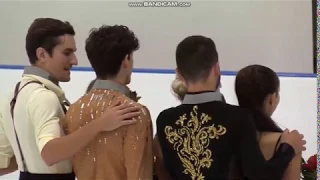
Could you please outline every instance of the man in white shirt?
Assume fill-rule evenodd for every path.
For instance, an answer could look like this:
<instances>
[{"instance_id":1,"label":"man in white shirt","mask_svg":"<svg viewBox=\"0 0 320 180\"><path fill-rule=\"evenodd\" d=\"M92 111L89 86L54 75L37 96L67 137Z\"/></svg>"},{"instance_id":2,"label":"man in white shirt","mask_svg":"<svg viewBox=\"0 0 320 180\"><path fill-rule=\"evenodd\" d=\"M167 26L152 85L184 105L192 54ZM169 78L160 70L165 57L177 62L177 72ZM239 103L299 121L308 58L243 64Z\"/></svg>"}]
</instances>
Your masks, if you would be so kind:
<instances>
[{"instance_id":1,"label":"man in white shirt","mask_svg":"<svg viewBox=\"0 0 320 180\"><path fill-rule=\"evenodd\" d=\"M22 79L17 85L14 93L10 93L4 101L0 110L0 175L14 171L16 161L20 172L20 180L73 180L75 179L69 159L77 152L83 148L99 133L103 131L110 131L125 125L136 123L132 118L139 115L139 108L128 105L118 104L107 109L105 109L101 116L71 134L64 136L61 126L60 121L64 117L66 100L63 90L59 87L58 82L68 82L70 79L70 69L78 63L75 55L76 47L74 37L75 33L73 27L67 22L49 18L41 18L36 20L31 24L26 37L26 49L30 62L32 66L26 67Z\"/></svg>"}]
</instances>

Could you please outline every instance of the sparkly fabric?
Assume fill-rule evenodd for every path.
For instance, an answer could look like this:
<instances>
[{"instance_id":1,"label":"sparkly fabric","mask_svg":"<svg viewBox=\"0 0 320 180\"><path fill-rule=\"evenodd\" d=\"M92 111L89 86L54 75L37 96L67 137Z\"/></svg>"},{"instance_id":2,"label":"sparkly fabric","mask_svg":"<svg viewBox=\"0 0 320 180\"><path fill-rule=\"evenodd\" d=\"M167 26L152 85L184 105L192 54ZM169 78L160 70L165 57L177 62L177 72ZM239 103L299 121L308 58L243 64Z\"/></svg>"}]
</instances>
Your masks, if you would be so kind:
<instances>
[{"instance_id":1,"label":"sparkly fabric","mask_svg":"<svg viewBox=\"0 0 320 180\"><path fill-rule=\"evenodd\" d=\"M71 133L82 127L93 120L97 118L102 114L104 109L110 105L116 103L116 100L120 100L125 103L132 103L140 107L141 107L141 116L137 117L137 123L133 125L122 127L113 131L100 133L88 146L75 155L72 162L73 164L74 171L78 180L142 180L152 180L152 164L153 160L152 147L152 124L150 115L147 108L133 101L118 91L100 89L96 89L91 91L78 100L78 101L71 105L66 115L64 126L66 133Z\"/></svg>"}]
</instances>

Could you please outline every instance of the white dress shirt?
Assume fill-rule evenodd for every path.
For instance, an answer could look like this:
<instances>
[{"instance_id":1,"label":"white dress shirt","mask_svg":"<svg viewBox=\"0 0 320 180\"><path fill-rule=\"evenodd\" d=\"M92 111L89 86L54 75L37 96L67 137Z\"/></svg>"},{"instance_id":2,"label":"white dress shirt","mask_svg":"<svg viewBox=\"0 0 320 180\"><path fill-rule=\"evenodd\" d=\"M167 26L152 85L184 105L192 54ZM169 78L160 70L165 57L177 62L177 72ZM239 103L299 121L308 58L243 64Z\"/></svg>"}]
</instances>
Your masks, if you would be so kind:
<instances>
[{"instance_id":1,"label":"white dress shirt","mask_svg":"<svg viewBox=\"0 0 320 180\"><path fill-rule=\"evenodd\" d=\"M48 142L64 135L60 123L60 119L64 117L64 112L60 103L64 100L64 93L61 88L45 78L33 75L24 75L21 81L20 88L27 82L36 80L44 84L48 89L40 84L34 83L28 84L18 95L14 111L14 121L16 130L21 147L22 152L25 159L25 163L27 167L27 171L31 173L44 174L55 174L68 173L72 172L71 162L67 161L63 161L48 167L41 156L41 151ZM10 162L10 158L14 155L16 156L18 166L20 171L23 171L23 166L14 131L13 122L10 111L10 102L13 97L13 91L1 102L0 117L0 168L7 168Z\"/></svg>"}]
</instances>

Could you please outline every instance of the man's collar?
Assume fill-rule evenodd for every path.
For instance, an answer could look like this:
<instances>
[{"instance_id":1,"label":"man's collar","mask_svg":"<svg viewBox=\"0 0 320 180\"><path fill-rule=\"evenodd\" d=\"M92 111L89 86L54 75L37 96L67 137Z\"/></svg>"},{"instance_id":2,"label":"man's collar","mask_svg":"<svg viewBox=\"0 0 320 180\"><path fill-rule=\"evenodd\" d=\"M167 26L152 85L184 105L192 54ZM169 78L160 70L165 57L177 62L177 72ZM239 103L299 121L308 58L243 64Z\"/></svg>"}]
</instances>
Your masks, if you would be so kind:
<instances>
[{"instance_id":1,"label":"man's collar","mask_svg":"<svg viewBox=\"0 0 320 180\"><path fill-rule=\"evenodd\" d=\"M59 81L58 81L54 78L51 76L51 74L44 70L38 67L34 66L29 66L25 67L23 75L29 75L27 74L34 75L41 77L50 81L56 85L59 86Z\"/></svg>"},{"instance_id":2,"label":"man's collar","mask_svg":"<svg viewBox=\"0 0 320 180\"><path fill-rule=\"evenodd\" d=\"M129 88L127 86L119 84L119 83L113 81L107 80L103 80L97 79L94 84L92 88L92 90L95 89L103 89L114 90L118 91L127 96L129 96L130 92Z\"/></svg>"},{"instance_id":3,"label":"man's collar","mask_svg":"<svg viewBox=\"0 0 320 180\"><path fill-rule=\"evenodd\" d=\"M205 103L213 101L219 101L223 102L224 100L224 99L223 95L219 92L210 92L206 91L208 92L191 93L187 93L184 98L182 102L182 104L198 104Z\"/></svg>"},{"instance_id":4,"label":"man's collar","mask_svg":"<svg viewBox=\"0 0 320 180\"><path fill-rule=\"evenodd\" d=\"M68 101L65 97L64 91L63 91L59 85L58 81L53 78L49 73L42 69L38 67L32 66L27 66L24 71L23 76L24 79L29 80L36 80L40 82L48 89L54 92L58 97L60 101L61 102Z\"/></svg>"}]
</instances>

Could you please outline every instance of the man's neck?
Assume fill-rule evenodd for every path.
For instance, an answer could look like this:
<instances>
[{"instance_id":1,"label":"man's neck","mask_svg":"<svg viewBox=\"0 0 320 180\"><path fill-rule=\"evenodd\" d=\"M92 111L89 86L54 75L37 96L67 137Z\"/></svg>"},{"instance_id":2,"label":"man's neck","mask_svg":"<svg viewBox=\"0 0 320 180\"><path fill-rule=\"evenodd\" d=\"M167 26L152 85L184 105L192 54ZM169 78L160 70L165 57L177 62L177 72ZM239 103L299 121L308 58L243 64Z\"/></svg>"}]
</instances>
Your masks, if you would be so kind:
<instances>
[{"instance_id":1,"label":"man's neck","mask_svg":"<svg viewBox=\"0 0 320 180\"><path fill-rule=\"evenodd\" d=\"M190 92L194 92L209 91L216 91L216 89L215 85L207 83L191 83L187 85L187 91Z\"/></svg>"},{"instance_id":2,"label":"man's neck","mask_svg":"<svg viewBox=\"0 0 320 180\"><path fill-rule=\"evenodd\" d=\"M124 86L126 86L126 84L124 78L116 77L112 78L108 78L102 79L100 80L107 80L115 82Z\"/></svg>"}]
</instances>

